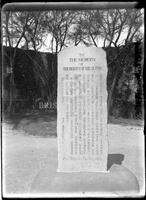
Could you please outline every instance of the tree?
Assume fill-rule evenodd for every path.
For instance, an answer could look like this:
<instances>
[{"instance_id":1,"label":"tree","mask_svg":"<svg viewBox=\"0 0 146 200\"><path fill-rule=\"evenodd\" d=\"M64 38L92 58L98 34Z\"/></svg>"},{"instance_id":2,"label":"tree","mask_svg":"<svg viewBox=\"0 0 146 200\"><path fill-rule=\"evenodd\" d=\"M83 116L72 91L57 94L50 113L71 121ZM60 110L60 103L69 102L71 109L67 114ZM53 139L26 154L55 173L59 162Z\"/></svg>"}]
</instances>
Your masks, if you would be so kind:
<instances>
[{"instance_id":1,"label":"tree","mask_svg":"<svg viewBox=\"0 0 146 200\"><path fill-rule=\"evenodd\" d=\"M43 44L43 36L45 36L46 32L42 26L42 22L43 18L44 17L43 12L15 12L5 11L7 12L3 12L3 44L10 47L10 56L8 57L9 61L9 67L11 72L10 77L10 92L9 107L9 111L10 113L13 109L13 100L15 99L14 94L15 86L13 68L14 68L16 53L18 47L20 47L24 49L34 49L36 52Z\"/></svg>"},{"instance_id":2,"label":"tree","mask_svg":"<svg viewBox=\"0 0 146 200\"><path fill-rule=\"evenodd\" d=\"M80 37L84 39L84 41L88 40L88 44L89 43L95 46L98 46L98 40L101 39L103 40L103 47L105 47L116 46L114 47L120 46L129 42L137 41L143 37L140 33L140 27L142 26L143 22L143 11L139 9L110 9L106 10L89 10L83 11L79 13L80 17L76 24L76 27L80 27L80 33L78 28L77 30L76 28L76 33L77 35L81 35Z\"/></svg>"},{"instance_id":3,"label":"tree","mask_svg":"<svg viewBox=\"0 0 146 200\"><path fill-rule=\"evenodd\" d=\"M117 66L114 70L113 80L110 85L108 103L108 108L112 107L112 101L115 89L118 84L118 74L121 73L121 78L126 66L122 68L118 67L121 65L120 56L123 55L126 50L131 42L140 41L143 37L140 31L140 29L143 23L143 11L139 9L107 9L101 10L97 9L95 10L89 10L79 11L65 10L63 11L59 10L55 10L35 12L12 12L8 11L3 13L3 43L7 46L14 47L14 52L10 54L9 61L10 59L10 67L13 71L14 62L16 53L17 46L26 49L33 49L37 51L45 44L45 40L49 35L50 39L50 48L52 53L57 53L72 43L76 46L83 42L86 46L93 45L97 47L99 40L102 40L104 46L107 50L112 47L116 47L115 55L108 59L108 66L116 65ZM36 62L36 68L42 82L46 80L45 75L39 69L40 65ZM14 97L13 98L12 92L15 87L13 73L11 73L11 97L10 103ZM44 84L48 84L46 81ZM52 63L56 61L54 60Z\"/></svg>"},{"instance_id":4,"label":"tree","mask_svg":"<svg viewBox=\"0 0 146 200\"><path fill-rule=\"evenodd\" d=\"M42 26L42 21L44 17L44 16L43 12L12 12L8 11L3 13L3 44L6 46L14 47L15 49L16 45L18 47L24 48L28 50L29 49L39 50L39 49L43 44L43 38L46 34L46 32ZM19 40L19 44L18 42Z\"/></svg>"},{"instance_id":5,"label":"tree","mask_svg":"<svg viewBox=\"0 0 146 200\"><path fill-rule=\"evenodd\" d=\"M51 46L50 44L51 52L54 53L54 52L56 53L60 51L65 46L67 46L68 41L68 37L70 29L74 22L75 16L75 12L73 11L67 11L51 10L53 11L46 12L44 18L42 25L46 31L47 31L51 38Z\"/></svg>"},{"instance_id":6,"label":"tree","mask_svg":"<svg viewBox=\"0 0 146 200\"><path fill-rule=\"evenodd\" d=\"M122 82L124 85L125 81L124 80L125 76L123 76L124 71L127 70L128 66L130 67L130 65L125 65L121 64L121 57L122 53L124 56L124 60L126 60L126 56L127 48L128 50L131 42L142 39L142 35L140 34L140 30L139 30L142 25L143 21L142 14L141 10L132 9L132 10L126 9L128 10L116 10L112 22L111 26L108 22L108 31L105 32L105 37L107 41L108 39L108 47L110 47L112 43L114 45L113 46L117 47L123 42L119 43L120 39L121 41L122 32L126 31L125 32L125 35L122 40L123 40L124 45L117 49L116 57L111 61L108 64L108 66L112 65L116 60L117 64L117 68L115 69L115 73L114 78L109 91L108 102L108 109L110 113L110 108L114 107L113 106L113 100L115 95L115 91L119 81L119 73L121 78L122 76L123 78ZM134 62L131 69L131 77L135 77L133 78L136 79L136 77L132 75L134 67ZM131 85L127 85L128 88ZM105 45L105 41L104 39L104 43ZM112 15L113 17L113 14L109 14ZM108 19L107 22L109 21Z\"/></svg>"},{"instance_id":7,"label":"tree","mask_svg":"<svg viewBox=\"0 0 146 200\"><path fill-rule=\"evenodd\" d=\"M118 84L119 78L120 73L122 78L124 71L129 65L123 65L121 61L121 55L126 57L127 55L123 52L129 52L126 50L130 48L129 43L140 41L143 39L143 35L140 32L140 28L143 24L143 10L137 9L109 9L107 10L96 10L84 11L80 13L80 19L77 23L76 27L76 32L74 32L74 38L77 35L84 44L98 46L98 40L101 39L103 40L103 47L105 47L107 51L110 50L110 47L116 47L115 56L112 56L108 61L109 70L111 70L111 66L116 64L117 67L113 69L114 71L113 80L110 85L108 99L108 108L109 112L111 107L112 108L115 90ZM134 63L133 68L134 70ZM124 78L123 81L124 83Z\"/></svg>"},{"instance_id":8,"label":"tree","mask_svg":"<svg viewBox=\"0 0 146 200\"><path fill-rule=\"evenodd\" d=\"M100 34L99 29L99 23L101 19L97 10L87 10L85 11L78 11L76 17L76 23L74 25L73 29L70 33L70 41L71 39L76 47L79 43L83 43L87 46L94 44L93 45L97 46L97 41Z\"/></svg>"},{"instance_id":9,"label":"tree","mask_svg":"<svg viewBox=\"0 0 146 200\"><path fill-rule=\"evenodd\" d=\"M13 111L12 110L13 105L13 101L15 98L13 94L14 94L15 86L13 70L16 53L17 48L19 45L21 41L24 36L26 31L26 27L28 26L29 16L30 15L26 12L23 13L23 18L18 11L18 13L13 13L8 11L8 12L3 13L3 18L5 22L5 24L3 21L3 36L5 40L6 46L8 42L9 48L14 47L14 50L10 52L9 63L9 67L11 72L10 77L10 91L9 108L9 112ZM20 16L22 23L23 21L23 27L20 28L18 23L17 18L19 18ZM19 27L20 29L17 28Z\"/></svg>"}]
</instances>

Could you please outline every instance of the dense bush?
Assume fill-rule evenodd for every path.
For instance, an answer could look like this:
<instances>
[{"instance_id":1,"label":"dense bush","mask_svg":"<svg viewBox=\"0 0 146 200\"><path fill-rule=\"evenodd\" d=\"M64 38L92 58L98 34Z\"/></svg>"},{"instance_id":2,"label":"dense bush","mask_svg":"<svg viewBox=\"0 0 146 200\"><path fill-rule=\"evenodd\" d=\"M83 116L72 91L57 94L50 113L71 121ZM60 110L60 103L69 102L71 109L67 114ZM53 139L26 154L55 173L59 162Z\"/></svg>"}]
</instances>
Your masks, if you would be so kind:
<instances>
[{"instance_id":1,"label":"dense bush","mask_svg":"<svg viewBox=\"0 0 146 200\"><path fill-rule=\"evenodd\" d=\"M10 64L12 58L14 54L14 48L3 47L3 111L6 112L8 111L10 96L11 82L12 74L14 77L13 86L13 90L12 107L10 112L23 112L28 110L39 109L39 102L42 104L47 102L56 103L57 99L57 55L48 53L42 53L30 50L17 49L14 59L13 69L11 69ZM107 80L107 89L108 91L110 104L109 109L109 114L116 117L135 118L141 118L143 115L143 99L142 90L143 84L142 80L143 58L143 53L142 44L136 43L131 43L126 46L115 48L112 47L105 49L107 53L108 73Z\"/></svg>"}]
</instances>

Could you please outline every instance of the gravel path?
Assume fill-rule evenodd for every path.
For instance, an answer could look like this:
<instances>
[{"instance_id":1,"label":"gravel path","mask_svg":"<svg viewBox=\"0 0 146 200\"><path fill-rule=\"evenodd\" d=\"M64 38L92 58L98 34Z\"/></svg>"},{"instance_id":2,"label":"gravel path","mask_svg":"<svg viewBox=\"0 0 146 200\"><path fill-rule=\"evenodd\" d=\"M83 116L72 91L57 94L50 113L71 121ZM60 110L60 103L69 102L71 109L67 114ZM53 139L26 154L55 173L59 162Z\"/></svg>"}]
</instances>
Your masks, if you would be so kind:
<instances>
[{"instance_id":1,"label":"gravel path","mask_svg":"<svg viewBox=\"0 0 146 200\"><path fill-rule=\"evenodd\" d=\"M4 194L12 197L13 195L22 196L24 195L25 197L30 196L30 192L31 185L35 177L36 177L40 170L45 169L49 166L53 168L57 166L57 141L56 137L49 137L31 136L27 134L23 131L17 130L12 130L12 126L7 124L3 124L3 131L2 144L3 150L2 154L3 158L3 182ZM144 140L143 131L142 127L138 126L128 126L108 124L109 146L109 154L124 154L124 159L122 165L130 169L136 176L139 182L141 190L145 189L144 188ZM53 127L56 122L54 120L54 125L52 121Z\"/></svg>"}]
</instances>

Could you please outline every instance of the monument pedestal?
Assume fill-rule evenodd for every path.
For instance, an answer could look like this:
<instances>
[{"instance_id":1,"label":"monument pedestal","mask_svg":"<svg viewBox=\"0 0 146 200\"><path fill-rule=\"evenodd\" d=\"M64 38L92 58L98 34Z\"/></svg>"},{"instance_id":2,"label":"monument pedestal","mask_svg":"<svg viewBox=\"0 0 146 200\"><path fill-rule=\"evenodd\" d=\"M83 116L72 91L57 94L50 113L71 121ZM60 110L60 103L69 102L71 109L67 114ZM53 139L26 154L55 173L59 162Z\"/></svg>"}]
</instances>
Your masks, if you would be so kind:
<instances>
[{"instance_id":1,"label":"monument pedestal","mask_svg":"<svg viewBox=\"0 0 146 200\"><path fill-rule=\"evenodd\" d=\"M113 164L109 170L109 173L93 172L74 172L70 173L56 172L54 169L50 170L52 169L41 170L34 180L33 185L32 183L31 193L35 194L36 193L41 193L50 196L52 195L57 196L85 196L83 195L92 196L94 195L97 196L111 195L116 196L125 196L138 195L139 189L139 185L137 179L133 173L125 167L124 166Z\"/></svg>"}]
</instances>

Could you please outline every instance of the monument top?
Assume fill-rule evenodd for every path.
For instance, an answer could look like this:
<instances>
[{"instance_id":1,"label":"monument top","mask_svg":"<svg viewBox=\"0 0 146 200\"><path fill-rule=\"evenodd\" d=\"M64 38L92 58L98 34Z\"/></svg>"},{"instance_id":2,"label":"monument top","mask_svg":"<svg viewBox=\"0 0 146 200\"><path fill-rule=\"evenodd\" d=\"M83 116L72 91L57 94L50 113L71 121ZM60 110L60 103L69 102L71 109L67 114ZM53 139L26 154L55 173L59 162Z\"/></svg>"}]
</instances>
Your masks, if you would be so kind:
<instances>
[{"instance_id":1,"label":"monument top","mask_svg":"<svg viewBox=\"0 0 146 200\"><path fill-rule=\"evenodd\" d=\"M79 63L79 64L82 63L91 65L93 63L98 62L98 65L101 65L103 69L103 67L107 68L106 57L106 53L102 48L98 48L93 46L92 47L80 46L76 46L72 47L68 47L64 49L60 52L59 51L58 57L60 57L62 58L58 60L61 62L66 62L66 64L69 63L69 66Z\"/></svg>"}]
</instances>

